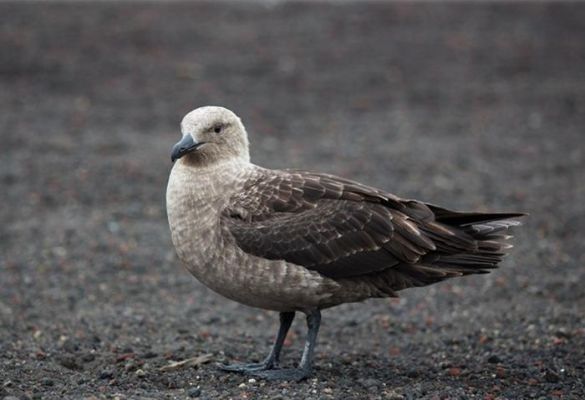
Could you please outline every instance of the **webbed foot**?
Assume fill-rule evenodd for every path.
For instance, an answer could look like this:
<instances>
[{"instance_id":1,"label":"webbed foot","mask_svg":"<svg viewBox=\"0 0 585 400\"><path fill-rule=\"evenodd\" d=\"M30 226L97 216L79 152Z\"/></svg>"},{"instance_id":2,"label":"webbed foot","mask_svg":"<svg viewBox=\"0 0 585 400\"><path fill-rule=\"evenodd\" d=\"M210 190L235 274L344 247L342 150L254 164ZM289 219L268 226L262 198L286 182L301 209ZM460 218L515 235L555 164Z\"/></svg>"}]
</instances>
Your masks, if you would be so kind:
<instances>
[{"instance_id":1,"label":"webbed foot","mask_svg":"<svg viewBox=\"0 0 585 400\"><path fill-rule=\"evenodd\" d=\"M301 381L307 378L311 375L311 370L299 368L293 368L289 369L282 369L260 370L248 372L247 375L248 375L271 381Z\"/></svg>"},{"instance_id":2,"label":"webbed foot","mask_svg":"<svg viewBox=\"0 0 585 400\"><path fill-rule=\"evenodd\" d=\"M260 363L253 363L231 364L223 364L219 366L220 369L225 371L241 373L252 373L260 371L265 371L270 370L274 368L274 363L265 361Z\"/></svg>"}]
</instances>

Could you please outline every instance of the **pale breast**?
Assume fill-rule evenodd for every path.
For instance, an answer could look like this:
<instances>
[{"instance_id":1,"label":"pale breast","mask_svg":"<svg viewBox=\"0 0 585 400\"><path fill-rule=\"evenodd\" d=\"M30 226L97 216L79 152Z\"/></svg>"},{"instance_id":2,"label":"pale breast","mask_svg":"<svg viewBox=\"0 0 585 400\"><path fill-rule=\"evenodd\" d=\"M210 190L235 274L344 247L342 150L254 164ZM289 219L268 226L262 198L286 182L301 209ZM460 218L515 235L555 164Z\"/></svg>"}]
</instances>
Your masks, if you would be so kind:
<instances>
[{"instance_id":1,"label":"pale breast","mask_svg":"<svg viewBox=\"0 0 585 400\"><path fill-rule=\"evenodd\" d=\"M181 260L187 269L199 280L211 289L228 298L250 306L280 311L301 310L319 307L327 301L339 287L337 283L305 268L278 260L268 260L245 253L236 244L228 229L221 224L221 212L226 201L237 191L242 189L242 184L254 171L254 165L224 165L216 169L195 169L179 162L173 167L167 189L167 210L173 243Z\"/></svg>"}]
</instances>

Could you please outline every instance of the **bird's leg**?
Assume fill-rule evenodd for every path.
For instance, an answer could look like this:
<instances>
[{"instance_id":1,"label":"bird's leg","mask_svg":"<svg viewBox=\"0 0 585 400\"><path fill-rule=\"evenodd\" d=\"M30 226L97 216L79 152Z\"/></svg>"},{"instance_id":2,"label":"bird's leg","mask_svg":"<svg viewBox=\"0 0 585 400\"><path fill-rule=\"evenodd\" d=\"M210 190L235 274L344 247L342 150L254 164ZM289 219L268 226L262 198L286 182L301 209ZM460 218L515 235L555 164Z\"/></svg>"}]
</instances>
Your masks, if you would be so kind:
<instances>
[{"instance_id":1,"label":"bird's leg","mask_svg":"<svg viewBox=\"0 0 585 400\"><path fill-rule=\"evenodd\" d=\"M320 325L321 315L319 310L315 310L307 313L307 324L308 330L307 337L301 361L298 368L286 369L265 370L249 371L248 374L269 380L292 380L299 381L308 378L311 374L314 355L314 351Z\"/></svg>"},{"instance_id":2,"label":"bird's leg","mask_svg":"<svg viewBox=\"0 0 585 400\"><path fill-rule=\"evenodd\" d=\"M263 371L277 368L280 359L280 355L284 341L293 321L295 314L294 312L280 312L280 326L274 343L269 354L264 361L258 363L222 365L220 368L227 371L244 373L258 371Z\"/></svg>"}]
</instances>

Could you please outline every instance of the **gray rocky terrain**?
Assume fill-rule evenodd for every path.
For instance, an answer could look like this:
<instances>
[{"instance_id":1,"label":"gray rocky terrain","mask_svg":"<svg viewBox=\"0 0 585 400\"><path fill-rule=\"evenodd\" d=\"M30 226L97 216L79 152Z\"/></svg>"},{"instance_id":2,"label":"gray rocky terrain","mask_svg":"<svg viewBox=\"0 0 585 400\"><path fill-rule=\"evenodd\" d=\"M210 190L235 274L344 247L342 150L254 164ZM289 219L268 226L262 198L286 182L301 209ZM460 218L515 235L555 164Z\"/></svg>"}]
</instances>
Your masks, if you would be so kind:
<instances>
[{"instance_id":1,"label":"gray rocky terrain","mask_svg":"<svg viewBox=\"0 0 585 400\"><path fill-rule=\"evenodd\" d=\"M338 3L0 3L0 399L289 399L519 399L580 399L585 397L585 236L585 3L466 4ZM324 312L314 377L302 383L271 383L218 371L216 363L263 358L278 324L277 314L245 307L219 297L198 283L179 265L172 247L165 214L164 195L170 164L170 147L180 138L178 124L187 111L205 104L225 105L240 115L249 129L254 162L271 168L297 167L334 173L380 187L397 194L463 210L530 212L516 236L513 253L497 271L403 292L401 298L341 306ZM286 341L285 364L297 361L305 338L300 317Z\"/></svg>"}]
</instances>

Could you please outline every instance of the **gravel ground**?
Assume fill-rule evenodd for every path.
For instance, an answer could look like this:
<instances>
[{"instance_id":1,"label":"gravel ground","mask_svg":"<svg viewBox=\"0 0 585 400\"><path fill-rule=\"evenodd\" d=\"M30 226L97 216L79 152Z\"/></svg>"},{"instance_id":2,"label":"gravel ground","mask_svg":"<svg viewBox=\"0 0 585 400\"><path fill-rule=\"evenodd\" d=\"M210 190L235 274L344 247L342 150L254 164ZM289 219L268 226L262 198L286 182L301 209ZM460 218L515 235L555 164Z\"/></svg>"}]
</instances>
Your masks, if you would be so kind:
<instances>
[{"instance_id":1,"label":"gravel ground","mask_svg":"<svg viewBox=\"0 0 585 400\"><path fill-rule=\"evenodd\" d=\"M580 399L585 397L585 257L583 249L585 222L585 4L368 4L363 2L334 4L259 2L250 4L110 3L92 4L0 3L0 200L0 398L9 399L172 399L176 398L307 399L488 399L505 398ZM271 167L300 167L331 172L382 187L395 193L461 209L523 211L531 214L517 234L514 253L498 271L404 292L402 298L346 305L324 312L314 378L302 383L267 383L217 371L219 361L262 359L277 327L277 315L237 305L207 290L180 267L172 249L165 215L164 192L170 167L169 148L179 138L178 123L185 112L204 104L224 105L236 111L249 127L254 162ZM289 365L299 359L305 327L299 318L287 340L284 359ZM210 354L208 362L198 366L172 363Z\"/></svg>"}]
</instances>

